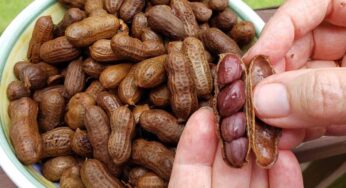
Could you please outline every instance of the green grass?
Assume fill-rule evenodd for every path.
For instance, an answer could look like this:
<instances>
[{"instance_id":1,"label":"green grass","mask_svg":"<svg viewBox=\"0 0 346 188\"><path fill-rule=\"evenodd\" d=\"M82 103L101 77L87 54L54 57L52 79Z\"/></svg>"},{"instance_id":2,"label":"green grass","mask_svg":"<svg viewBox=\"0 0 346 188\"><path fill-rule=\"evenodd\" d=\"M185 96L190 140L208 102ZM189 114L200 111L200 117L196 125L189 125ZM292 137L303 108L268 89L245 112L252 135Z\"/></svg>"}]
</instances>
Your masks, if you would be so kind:
<instances>
[{"instance_id":1,"label":"green grass","mask_svg":"<svg viewBox=\"0 0 346 188\"><path fill-rule=\"evenodd\" d=\"M33 0L0 0L0 35L7 26L23 8L24 8Z\"/></svg>"},{"instance_id":2,"label":"green grass","mask_svg":"<svg viewBox=\"0 0 346 188\"><path fill-rule=\"evenodd\" d=\"M280 5L285 1L283 0L244 0L244 2L245 2L249 5L254 9L258 9L267 8L276 7Z\"/></svg>"}]
</instances>

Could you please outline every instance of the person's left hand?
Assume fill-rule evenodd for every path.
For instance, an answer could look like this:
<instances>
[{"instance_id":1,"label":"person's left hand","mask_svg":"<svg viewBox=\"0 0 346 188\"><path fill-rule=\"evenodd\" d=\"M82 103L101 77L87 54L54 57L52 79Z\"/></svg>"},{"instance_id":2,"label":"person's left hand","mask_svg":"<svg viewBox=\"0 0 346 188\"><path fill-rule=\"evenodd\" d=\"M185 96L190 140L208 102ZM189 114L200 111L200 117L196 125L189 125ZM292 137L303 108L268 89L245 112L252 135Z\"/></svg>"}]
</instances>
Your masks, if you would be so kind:
<instances>
[{"instance_id":1,"label":"person's left hand","mask_svg":"<svg viewBox=\"0 0 346 188\"><path fill-rule=\"evenodd\" d=\"M293 153L289 150L297 143L292 137L283 135L279 145L280 149L278 159L275 165L271 169L267 170L261 168L257 166L255 160L251 159L248 164L239 169L229 167L222 159L219 141L216 135L216 122L215 117L211 108L202 108L191 116L187 123L178 145L172 172L169 184L170 188L184 187L185 188L193 187L200 188L209 188L213 187L217 188L230 187L248 188L283 187L291 187L298 188L303 187L303 183L301 171L299 164Z\"/></svg>"}]
</instances>

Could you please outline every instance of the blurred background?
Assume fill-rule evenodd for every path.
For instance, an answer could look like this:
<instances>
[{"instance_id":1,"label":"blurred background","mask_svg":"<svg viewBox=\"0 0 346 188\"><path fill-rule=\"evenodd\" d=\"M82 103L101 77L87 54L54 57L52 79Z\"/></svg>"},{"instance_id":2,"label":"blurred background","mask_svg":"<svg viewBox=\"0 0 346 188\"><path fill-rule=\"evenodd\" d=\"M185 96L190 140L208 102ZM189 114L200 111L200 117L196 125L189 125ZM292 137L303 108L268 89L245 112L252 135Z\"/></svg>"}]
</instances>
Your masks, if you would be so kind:
<instances>
[{"instance_id":1,"label":"blurred background","mask_svg":"<svg viewBox=\"0 0 346 188\"><path fill-rule=\"evenodd\" d=\"M346 188L346 153L346 137L341 137L337 138L324 138L310 142L303 147L298 149L295 151L301 163L301 167L303 172L305 187L310 188L314 187L319 188ZM0 35L15 16L33 0L0 0ZM255 9L258 14L262 17L264 21L268 21L275 12L278 6L282 4L284 0L244 0L251 8ZM0 187L15 187L15 186L2 170L0 168ZM320 151L322 147L323 152Z\"/></svg>"}]
</instances>

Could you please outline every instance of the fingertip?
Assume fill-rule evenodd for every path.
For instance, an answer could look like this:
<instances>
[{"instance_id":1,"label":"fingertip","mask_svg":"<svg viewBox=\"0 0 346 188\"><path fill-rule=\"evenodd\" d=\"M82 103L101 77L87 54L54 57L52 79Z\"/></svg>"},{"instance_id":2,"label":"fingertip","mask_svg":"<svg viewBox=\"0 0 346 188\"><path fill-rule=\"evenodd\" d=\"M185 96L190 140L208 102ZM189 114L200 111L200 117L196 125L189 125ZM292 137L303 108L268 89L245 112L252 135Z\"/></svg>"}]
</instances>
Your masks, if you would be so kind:
<instances>
[{"instance_id":1,"label":"fingertip","mask_svg":"<svg viewBox=\"0 0 346 188\"><path fill-rule=\"evenodd\" d=\"M179 142L177 149L176 159L175 159L177 163L186 164L194 164L211 165L213 161L216 150L217 144L216 127L216 123L215 116L212 109L208 107L203 107L197 111L191 116L186 124L185 128Z\"/></svg>"},{"instance_id":2,"label":"fingertip","mask_svg":"<svg viewBox=\"0 0 346 188\"><path fill-rule=\"evenodd\" d=\"M291 151L287 150L280 150L278 159L276 163L269 171L269 177L270 187L284 187L291 187L300 188L304 187L303 182L303 180L301 170L298 162L295 156Z\"/></svg>"}]
</instances>

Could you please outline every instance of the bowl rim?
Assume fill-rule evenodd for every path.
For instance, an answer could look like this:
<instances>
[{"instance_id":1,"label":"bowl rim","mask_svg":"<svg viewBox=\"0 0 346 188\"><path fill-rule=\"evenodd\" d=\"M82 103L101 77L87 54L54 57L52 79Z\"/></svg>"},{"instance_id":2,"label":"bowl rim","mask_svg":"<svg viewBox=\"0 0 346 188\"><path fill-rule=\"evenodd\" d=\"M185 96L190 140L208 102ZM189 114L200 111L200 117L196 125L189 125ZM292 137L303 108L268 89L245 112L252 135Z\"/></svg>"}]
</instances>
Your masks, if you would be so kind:
<instances>
[{"instance_id":1,"label":"bowl rim","mask_svg":"<svg viewBox=\"0 0 346 188\"><path fill-rule=\"evenodd\" d=\"M52 0L36 0L29 4L25 9L21 11L9 25L0 37L0 83L2 83L2 73L10 53L15 44L16 44L17 40L27 27L27 26L31 24L34 19L46 9L58 1ZM10 153L6 153L4 147L7 147L6 150L12 150L9 146L10 143L7 142L5 134L2 125L0 125L0 157L1 155L0 165L3 170L15 184L19 187L45 187L36 178L32 176L24 166L18 159L15 161L11 161L11 157L15 156L14 152ZM246 20L251 20L254 24L256 31L257 36L259 36L265 24L263 20L250 7L241 0L228 0L230 6L237 14L241 19Z\"/></svg>"}]
</instances>

